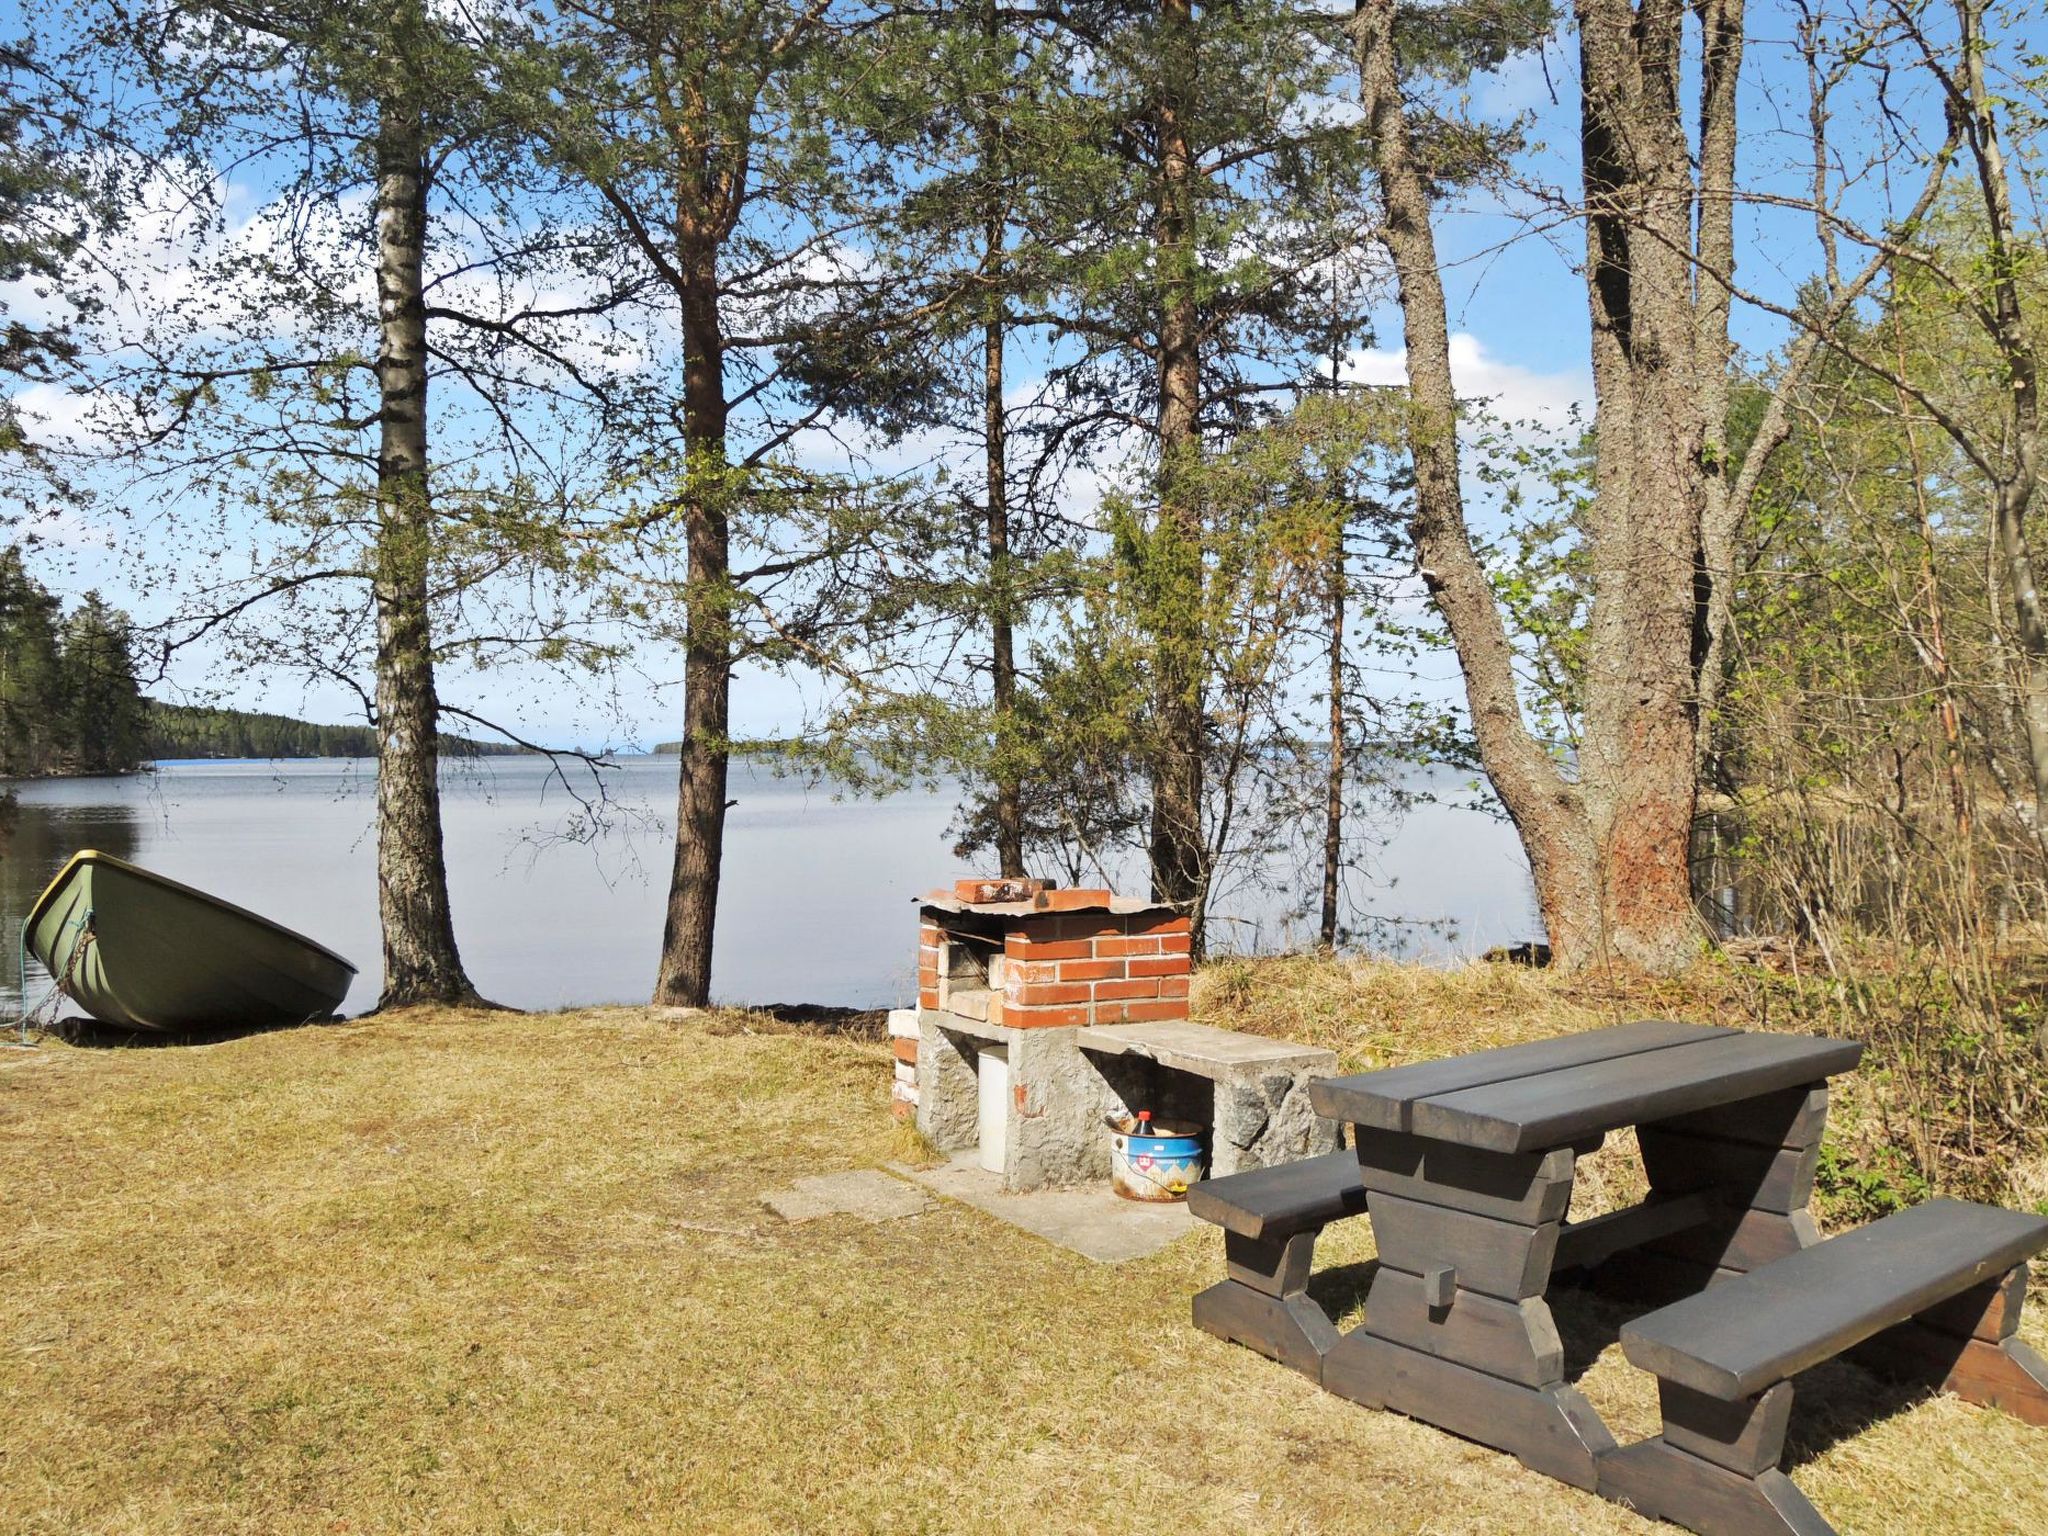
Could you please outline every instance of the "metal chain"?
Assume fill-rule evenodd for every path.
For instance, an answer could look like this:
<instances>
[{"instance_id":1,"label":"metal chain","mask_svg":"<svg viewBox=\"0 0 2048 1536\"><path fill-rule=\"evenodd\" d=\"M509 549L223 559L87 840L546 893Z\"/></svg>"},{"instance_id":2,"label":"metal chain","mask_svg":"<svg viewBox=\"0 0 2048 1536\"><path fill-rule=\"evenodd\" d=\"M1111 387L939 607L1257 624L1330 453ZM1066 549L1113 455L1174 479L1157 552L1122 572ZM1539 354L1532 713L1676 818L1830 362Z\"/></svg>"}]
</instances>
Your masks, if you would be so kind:
<instances>
[{"instance_id":1,"label":"metal chain","mask_svg":"<svg viewBox=\"0 0 2048 1536\"><path fill-rule=\"evenodd\" d=\"M26 1045L29 1031L33 1027L38 1034L46 1033L55 1022L55 1006L61 998L70 996L70 984L86 951L97 939L92 925L93 913L88 909L81 932L66 961L61 975L53 978L53 987L35 1007L22 1012L19 1023L21 1042ZM22 968L21 985L26 995L26 964ZM47 1008L50 1014L48 1019L41 1017Z\"/></svg>"}]
</instances>

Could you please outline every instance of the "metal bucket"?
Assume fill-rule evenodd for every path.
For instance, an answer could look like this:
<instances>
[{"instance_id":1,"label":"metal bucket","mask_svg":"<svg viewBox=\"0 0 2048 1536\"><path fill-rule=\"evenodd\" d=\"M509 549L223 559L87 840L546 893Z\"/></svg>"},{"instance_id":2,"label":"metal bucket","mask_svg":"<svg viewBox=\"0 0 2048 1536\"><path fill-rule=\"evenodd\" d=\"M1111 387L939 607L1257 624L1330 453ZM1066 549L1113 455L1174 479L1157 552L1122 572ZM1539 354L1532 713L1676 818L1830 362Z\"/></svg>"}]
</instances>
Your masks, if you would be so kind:
<instances>
[{"instance_id":1,"label":"metal bucket","mask_svg":"<svg viewBox=\"0 0 2048 1536\"><path fill-rule=\"evenodd\" d=\"M1146 1134L1138 1134L1138 1122L1131 1118L1105 1117L1111 1133L1113 1191L1124 1198L1148 1202L1172 1202L1184 1199L1190 1186L1204 1177L1205 1163L1199 1125L1167 1122L1149 1122Z\"/></svg>"}]
</instances>

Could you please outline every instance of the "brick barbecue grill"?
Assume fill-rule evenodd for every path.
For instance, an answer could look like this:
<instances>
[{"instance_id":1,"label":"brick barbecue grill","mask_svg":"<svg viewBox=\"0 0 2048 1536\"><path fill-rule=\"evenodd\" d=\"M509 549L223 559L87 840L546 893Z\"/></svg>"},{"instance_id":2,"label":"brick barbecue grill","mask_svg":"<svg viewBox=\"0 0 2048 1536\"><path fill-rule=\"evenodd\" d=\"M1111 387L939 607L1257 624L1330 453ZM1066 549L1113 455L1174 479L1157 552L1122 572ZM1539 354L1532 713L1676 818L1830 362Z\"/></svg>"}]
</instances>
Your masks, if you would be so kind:
<instances>
[{"instance_id":1,"label":"brick barbecue grill","mask_svg":"<svg viewBox=\"0 0 2048 1536\"><path fill-rule=\"evenodd\" d=\"M1038 881L960 881L950 893L933 892L922 903L919 962L919 1006L925 1009L944 1009L1017 1029L1187 1019L1191 968L1190 922L1167 906L1115 896L1106 889L1049 890Z\"/></svg>"},{"instance_id":2,"label":"brick barbecue grill","mask_svg":"<svg viewBox=\"0 0 2048 1536\"><path fill-rule=\"evenodd\" d=\"M917 1008L892 1014L896 1072L893 1107L945 1152L973 1150L1010 1191L1108 1178L1106 1117L1142 1109L1213 1132L1212 1167L1221 1174L1334 1144L1334 1128L1316 1118L1307 1102L1305 1073L1332 1068L1331 1054L1190 1023L1191 935L1189 920L1170 907L1097 888L1056 889L1041 880L977 879L921 897Z\"/></svg>"}]
</instances>

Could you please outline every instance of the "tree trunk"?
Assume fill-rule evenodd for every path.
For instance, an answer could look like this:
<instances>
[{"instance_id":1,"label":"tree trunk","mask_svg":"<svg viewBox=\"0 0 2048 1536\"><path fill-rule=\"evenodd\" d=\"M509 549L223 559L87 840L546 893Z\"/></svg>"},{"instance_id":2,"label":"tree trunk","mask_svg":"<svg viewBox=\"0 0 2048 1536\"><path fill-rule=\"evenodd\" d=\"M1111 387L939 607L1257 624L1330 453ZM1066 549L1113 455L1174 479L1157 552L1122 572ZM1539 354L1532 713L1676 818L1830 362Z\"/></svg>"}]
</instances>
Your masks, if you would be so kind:
<instances>
[{"instance_id":1,"label":"tree trunk","mask_svg":"<svg viewBox=\"0 0 2048 1536\"><path fill-rule=\"evenodd\" d=\"M2019 706L2029 750L2034 796L2033 834L2048 859L2048 621L2036 581L2027 517L2039 483L2039 364L2018 270L2024 258L1994 106L1985 81L1981 7L1972 0L1955 0L1960 36L1961 84L1966 101L1967 142L1984 207L1992 283L1991 334L2006 370L2009 405L2008 458L1992 476L1994 529L2014 607L2019 672Z\"/></svg>"},{"instance_id":2,"label":"tree trunk","mask_svg":"<svg viewBox=\"0 0 2048 1536\"><path fill-rule=\"evenodd\" d=\"M1200 336L1192 241L1197 169L1189 136L1188 105L1195 83L1195 39L1190 0L1160 0L1166 44L1157 116L1160 177L1154 236L1162 287L1158 339L1160 385L1156 419L1159 460L1159 509L1148 584L1153 609L1155 730L1150 857L1153 898L1180 908L1193 919L1197 950L1203 942L1208 869L1202 826L1204 717L1203 569L1201 512L1196 481L1199 455Z\"/></svg>"},{"instance_id":3,"label":"tree trunk","mask_svg":"<svg viewBox=\"0 0 2048 1536\"><path fill-rule=\"evenodd\" d=\"M1705 477L1698 576L1704 594L1706 631L1695 696L1699 719L1696 749L1703 758L1725 666L1724 640L1732 615L1735 542L1754 482L1747 463L1735 465L1726 432L1730 417L1732 346L1729 329L1735 259L1733 215L1738 115L1736 97L1743 49L1741 0L1699 0L1696 9L1701 22L1700 150L1696 288L1702 413L1712 432L1701 466ZM1783 404L1791 384L1803 371L1798 354L1812 347L1796 350L1782 387L1770 403L1751 454L1760 464L1790 432Z\"/></svg>"},{"instance_id":4,"label":"tree trunk","mask_svg":"<svg viewBox=\"0 0 2048 1536\"><path fill-rule=\"evenodd\" d=\"M1707 652L1709 598L1702 538L1710 467L1725 421L1709 423L1706 413L1716 396L1704 376L1725 367L1725 354L1696 327L1692 235L1696 199L1679 100L1685 6L1678 0L1578 0L1588 289L1596 402L1595 495L1587 519L1592 585L1579 783L1600 870L1603 925L1616 954L1650 970L1678 969L1697 953L1701 933L1691 898L1690 843L1697 788L1697 676ZM1740 5L1729 0L1722 23L1739 35Z\"/></svg>"},{"instance_id":5,"label":"tree trunk","mask_svg":"<svg viewBox=\"0 0 2048 1536\"><path fill-rule=\"evenodd\" d=\"M991 644L996 806L996 847L1003 878L1021 878L1026 874L1025 865L1021 785L1015 762L1014 721L1016 682L1006 476L1006 416L1003 401L1005 326L999 315L986 322L984 340L985 368L984 386L986 505L986 527L991 585ZM993 240L1000 240L1000 228L991 230Z\"/></svg>"},{"instance_id":6,"label":"tree trunk","mask_svg":"<svg viewBox=\"0 0 2048 1536\"><path fill-rule=\"evenodd\" d=\"M1515 688L1513 652L1487 575L1474 553L1462 500L1446 309L1434 244L1429 189L1415 157L1400 93L1393 29L1395 0L1361 0L1355 20L1363 100L1385 207L1387 244L1394 261L1407 353L1410 398L1408 432L1416 485L1411 531L1422 576L1452 636L1465 681L1467 706L1485 769L1525 848L1554 963L1569 967L1590 963L1603 953L1597 858L1577 786L1565 779L1553 758L1528 730Z\"/></svg>"},{"instance_id":7,"label":"tree trunk","mask_svg":"<svg viewBox=\"0 0 2048 1536\"><path fill-rule=\"evenodd\" d=\"M661 959L654 996L656 1004L702 1008L708 1004L727 801L732 654L728 587L729 533L723 345L716 240L706 236L678 254L684 281L680 307L684 354L684 420L687 457L683 513L688 561L683 733L680 751L676 840ZM691 213L678 219L680 229L694 226Z\"/></svg>"},{"instance_id":8,"label":"tree trunk","mask_svg":"<svg viewBox=\"0 0 2048 1536\"><path fill-rule=\"evenodd\" d=\"M1319 938L1324 949L1335 949L1340 932L1339 909L1344 806L1345 728L1343 651L1347 595L1343 515L1340 511L1334 521L1333 544L1328 571L1329 628L1327 657L1328 715L1325 821Z\"/></svg>"},{"instance_id":9,"label":"tree trunk","mask_svg":"<svg viewBox=\"0 0 2048 1536\"><path fill-rule=\"evenodd\" d=\"M380 421L374 585L377 628L375 689L379 759L377 788L379 897L384 973L379 1009L426 1003L479 1003L462 967L453 932L447 883L438 783L437 704L427 592L431 547L427 444L427 379L424 259L427 214L423 113L418 103L399 96L380 103L377 145L377 259Z\"/></svg>"},{"instance_id":10,"label":"tree trunk","mask_svg":"<svg viewBox=\"0 0 2048 1536\"><path fill-rule=\"evenodd\" d=\"M1007 498L1006 410L1003 397L1007 315L1002 283L1006 220L1001 146L996 121L992 116L980 123L980 170L991 186L984 233L983 275L992 290L984 330L984 403L986 533L991 587L990 608L996 846L1001 877L1020 878L1026 876L1021 785L1016 760L1015 725L1014 593ZM992 45L1002 38L1002 18L996 0L986 0L982 26Z\"/></svg>"}]
</instances>

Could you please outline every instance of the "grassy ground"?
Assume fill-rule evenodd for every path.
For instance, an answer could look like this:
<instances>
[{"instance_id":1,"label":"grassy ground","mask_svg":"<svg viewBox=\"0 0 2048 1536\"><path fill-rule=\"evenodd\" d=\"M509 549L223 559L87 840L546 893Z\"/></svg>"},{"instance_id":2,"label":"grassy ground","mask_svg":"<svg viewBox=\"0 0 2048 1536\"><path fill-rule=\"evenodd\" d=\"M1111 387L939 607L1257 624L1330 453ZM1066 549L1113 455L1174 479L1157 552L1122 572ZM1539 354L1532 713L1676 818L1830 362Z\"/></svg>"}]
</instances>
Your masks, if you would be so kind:
<instances>
[{"instance_id":1,"label":"grassy ground","mask_svg":"<svg viewBox=\"0 0 2048 1536\"><path fill-rule=\"evenodd\" d=\"M185 1048L98 1050L58 1046L0 1057L0 1150L13 1177L0 1232L8 1308L0 1333L0 1529L11 1532L894 1531L1648 1532L1645 1522L1461 1440L1326 1396L1298 1377L1188 1327L1187 1296L1221 1274L1220 1243L1206 1230L1148 1261L1108 1270L947 1203L898 1222L782 1224L759 1200L801 1174L881 1163L904 1149L886 1114L887 1052L881 1042L717 1014L676 1022L624 1008L530 1017L414 1014ZM2048 1530L2048 1433L1945 1398L1905 1406L1855 1371L1834 1367L1805 1395L1794 1476L1846 1532L1989 1532ZM1269 972L1264 988L1221 966L1204 977L1201 1007L1214 1019L1329 1038L1360 1065L1580 1026L1600 1015L1539 978L1494 972L1442 979L1383 969ZM1611 1344L1618 1314L1575 1298L1559 1314L1580 1358L1600 1352L1581 1383L1625 1439L1654 1429L1654 1394ZM1354 1223L1318 1290L1333 1310L1355 1305L1370 1235ZM1593 1200L1626 1188L1625 1157L1588 1179Z\"/></svg>"}]
</instances>

